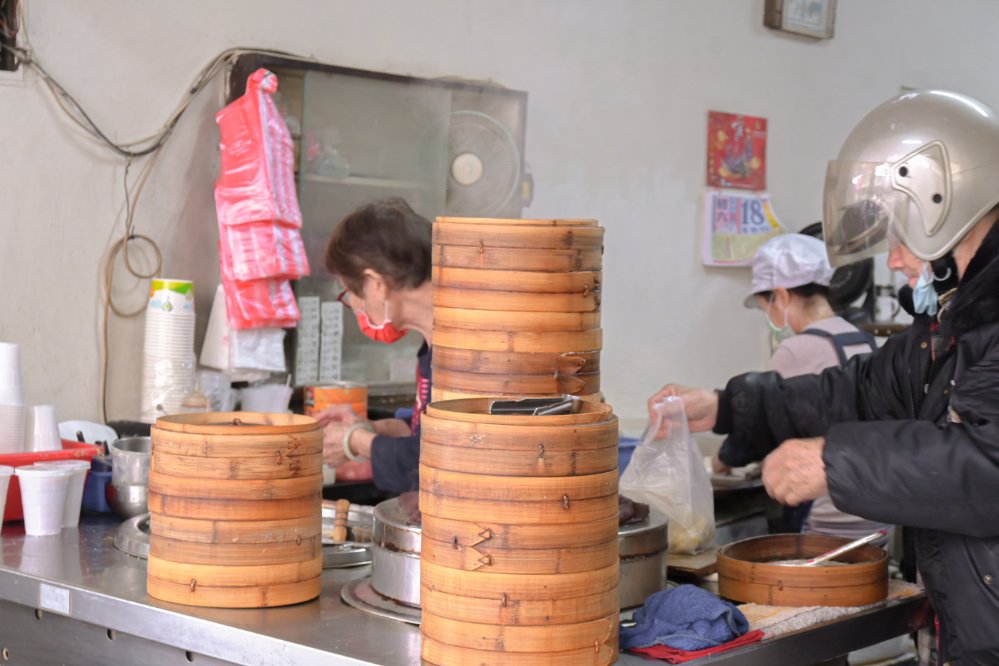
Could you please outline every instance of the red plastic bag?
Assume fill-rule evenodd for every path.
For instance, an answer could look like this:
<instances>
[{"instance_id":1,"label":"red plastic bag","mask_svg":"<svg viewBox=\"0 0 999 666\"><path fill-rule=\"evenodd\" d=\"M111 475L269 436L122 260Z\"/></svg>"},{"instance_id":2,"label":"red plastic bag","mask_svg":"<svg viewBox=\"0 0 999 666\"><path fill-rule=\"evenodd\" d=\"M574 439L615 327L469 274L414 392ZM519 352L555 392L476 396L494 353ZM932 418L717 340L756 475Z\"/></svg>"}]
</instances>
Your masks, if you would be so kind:
<instances>
[{"instance_id":1,"label":"red plastic bag","mask_svg":"<svg viewBox=\"0 0 999 666\"><path fill-rule=\"evenodd\" d=\"M281 328L294 327L300 318L300 314L290 283L285 280L258 280L242 282L223 279L223 286L225 294L227 321L232 329L260 328Z\"/></svg>"},{"instance_id":2,"label":"red plastic bag","mask_svg":"<svg viewBox=\"0 0 999 666\"><path fill-rule=\"evenodd\" d=\"M245 94L219 111L215 117L220 129L221 170L216 185L216 210L220 225L235 225L269 220L300 228L302 221L295 188L294 165L294 145L287 127L271 97L277 89L277 76L265 69L258 69L248 78Z\"/></svg>"},{"instance_id":3,"label":"red plastic bag","mask_svg":"<svg viewBox=\"0 0 999 666\"><path fill-rule=\"evenodd\" d=\"M231 281L245 281L269 278L296 279L309 274L309 264L299 230L268 221L235 225L219 225L221 270L224 278Z\"/></svg>"}]
</instances>

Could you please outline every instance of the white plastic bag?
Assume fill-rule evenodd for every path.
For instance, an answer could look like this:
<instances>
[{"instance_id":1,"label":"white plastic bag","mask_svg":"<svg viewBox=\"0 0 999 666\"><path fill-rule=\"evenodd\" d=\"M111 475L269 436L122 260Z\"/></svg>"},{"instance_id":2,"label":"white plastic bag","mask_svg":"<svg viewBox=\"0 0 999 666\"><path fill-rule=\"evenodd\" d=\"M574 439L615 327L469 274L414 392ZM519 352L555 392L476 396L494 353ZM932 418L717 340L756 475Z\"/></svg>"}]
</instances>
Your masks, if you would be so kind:
<instances>
[{"instance_id":1,"label":"white plastic bag","mask_svg":"<svg viewBox=\"0 0 999 666\"><path fill-rule=\"evenodd\" d=\"M712 546L715 534L713 490L696 443L691 437L681 397L669 396L655 405L656 418L649 426L620 479L620 493L633 500L644 502L666 514L669 519L668 532L669 552L693 554Z\"/></svg>"}]
</instances>

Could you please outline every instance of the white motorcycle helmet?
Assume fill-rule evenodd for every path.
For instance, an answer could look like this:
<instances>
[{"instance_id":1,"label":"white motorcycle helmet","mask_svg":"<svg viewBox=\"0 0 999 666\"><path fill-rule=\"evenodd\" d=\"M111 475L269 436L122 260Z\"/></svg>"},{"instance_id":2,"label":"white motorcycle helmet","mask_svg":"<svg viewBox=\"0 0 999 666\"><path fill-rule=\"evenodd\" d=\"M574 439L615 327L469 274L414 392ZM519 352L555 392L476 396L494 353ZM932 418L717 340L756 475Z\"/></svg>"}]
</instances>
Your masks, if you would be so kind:
<instances>
[{"instance_id":1,"label":"white motorcycle helmet","mask_svg":"<svg viewBox=\"0 0 999 666\"><path fill-rule=\"evenodd\" d=\"M937 90L907 92L880 105L859 122L847 138L837 159L829 163L825 182L823 232L831 264L838 267L888 251L893 243L901 242L917 257L929 261L945 256L983 215L999 203L999 116L985 104L961 94Z\"/></svg>"}]
</instances>

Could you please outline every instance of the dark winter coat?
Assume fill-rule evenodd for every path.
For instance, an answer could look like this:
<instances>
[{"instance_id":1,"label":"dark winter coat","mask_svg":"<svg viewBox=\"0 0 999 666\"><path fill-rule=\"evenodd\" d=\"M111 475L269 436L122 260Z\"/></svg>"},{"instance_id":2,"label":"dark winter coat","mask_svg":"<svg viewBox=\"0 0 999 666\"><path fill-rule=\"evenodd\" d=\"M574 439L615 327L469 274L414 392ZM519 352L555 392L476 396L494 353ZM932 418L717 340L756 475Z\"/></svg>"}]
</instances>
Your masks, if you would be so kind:
<instances>
[{"instance_id":1,"label":"dark winter coat","mask_svg":"<svg viewBox=\"0 0 999 666\"><path fill-rule=\"evenodd\" d=\"M786 439L825 436L823 455L830 495L838 509L873 520L904 525L914 533L915 558L940 624L940 657L961 664L999 664L999 225L995 226L970 264L955 295L940 318L941 346L935 361L931 355L933 319L919 315L907 332L893 336L874 354L852 359L844 369L832 368L821 373L783 380L775 373L752 373L734 378L720 395L717 433L728 434L733 448L753 447L761 458Z\"/></svg>"}]
</instances>

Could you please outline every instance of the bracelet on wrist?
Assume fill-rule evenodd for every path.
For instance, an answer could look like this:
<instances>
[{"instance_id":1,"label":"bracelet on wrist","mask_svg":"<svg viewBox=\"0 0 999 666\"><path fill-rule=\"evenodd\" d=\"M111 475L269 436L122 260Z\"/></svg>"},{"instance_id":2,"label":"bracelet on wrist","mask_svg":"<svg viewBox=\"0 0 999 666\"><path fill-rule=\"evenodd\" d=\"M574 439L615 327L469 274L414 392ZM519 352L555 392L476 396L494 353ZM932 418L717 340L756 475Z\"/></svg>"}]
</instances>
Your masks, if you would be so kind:
<instances>
[{"instance_id":1,"label":"bracelet on wrist","mask_svg":"<svg viewBox=\"0 0 999 666\"><path fill-rule=\"evenodd\" d=\"M365 458L354 454L350 448L349 442L352 435L356 430L364 430L373 434L375 433L374 427L368 422L361 421L353 424L347 428L342 440L342 447L347 459L353 462L360 462L365 460Z\"/></svg>"}]
</instances>

